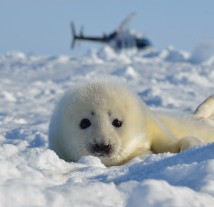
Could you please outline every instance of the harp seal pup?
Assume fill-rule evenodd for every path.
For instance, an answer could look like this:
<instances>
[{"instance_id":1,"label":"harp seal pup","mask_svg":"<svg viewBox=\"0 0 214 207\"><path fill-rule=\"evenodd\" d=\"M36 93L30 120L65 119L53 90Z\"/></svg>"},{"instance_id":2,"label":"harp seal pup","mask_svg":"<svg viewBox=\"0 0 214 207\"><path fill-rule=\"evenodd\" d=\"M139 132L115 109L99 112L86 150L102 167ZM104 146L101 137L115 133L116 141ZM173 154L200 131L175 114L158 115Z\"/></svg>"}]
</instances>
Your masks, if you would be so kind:
<instances>
[{"instance_id":1,"label":"harp seal pup","mask_svg":"<svg viewBox=\"0 0 214 207\"><path fill-rule=\"evenodd\" d=\"M171 152L175 153L200 144L204 142L210 142L214 141L214 96L210 97L197 108L195 114L179 118L152 111L148 107L139 97L119 81L111 78L102 78L98 80L88 81L78 84L67 91L56 106L51 119L49 127L49 148L55 151L58 156L66 161L71 161L76 162L83 156L91 155L99 157L105 166L121 165L129 161L136 156L146 155L150 153L156 153Z\"/></svg>"}]
</instances>

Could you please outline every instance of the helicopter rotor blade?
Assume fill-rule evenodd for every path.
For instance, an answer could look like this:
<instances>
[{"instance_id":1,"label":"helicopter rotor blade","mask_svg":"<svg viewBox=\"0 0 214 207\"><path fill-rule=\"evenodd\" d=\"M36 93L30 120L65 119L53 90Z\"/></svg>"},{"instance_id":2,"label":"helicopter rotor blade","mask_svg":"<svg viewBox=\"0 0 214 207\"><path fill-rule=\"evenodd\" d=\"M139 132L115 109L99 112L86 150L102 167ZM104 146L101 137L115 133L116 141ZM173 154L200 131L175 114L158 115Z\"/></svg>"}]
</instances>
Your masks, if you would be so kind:
<instances>
[{"instance_id":1,"label":"helicopter rotor blade","mask_svg":"<svg viewBox=\"0 0 214 207\"><path fill-rule=\"evenodd\" d=\"M128 22L132 21L131 20L136 14L137 13L133 12L127 16L120 24L117 30L117 33L120 33L123 29L124 31L124 27L128 24Z\"/></svg>"}]
</instances>

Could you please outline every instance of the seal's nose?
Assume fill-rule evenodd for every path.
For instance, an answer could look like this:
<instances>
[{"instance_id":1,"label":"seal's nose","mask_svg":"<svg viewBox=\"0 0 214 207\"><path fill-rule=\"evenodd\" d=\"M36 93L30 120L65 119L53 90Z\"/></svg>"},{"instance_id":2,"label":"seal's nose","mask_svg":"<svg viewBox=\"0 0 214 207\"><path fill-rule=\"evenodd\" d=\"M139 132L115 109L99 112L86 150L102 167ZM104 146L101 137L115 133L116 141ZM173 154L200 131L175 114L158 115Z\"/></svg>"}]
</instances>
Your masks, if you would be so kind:
<instances>
[{"instance_id":1,"label":"seal's nose","mask_svg":"<svg viewBox=\"0 0 214 207\"><path fill-rule=\"evenodd\" d=\"M106 156L110 155L110 154L112 150L112 146L110 144L106 144L102 143L98 144L97 143L91 146L93 147L91 148L93 153L97 156Z\"/></svg>"}]
</instances>

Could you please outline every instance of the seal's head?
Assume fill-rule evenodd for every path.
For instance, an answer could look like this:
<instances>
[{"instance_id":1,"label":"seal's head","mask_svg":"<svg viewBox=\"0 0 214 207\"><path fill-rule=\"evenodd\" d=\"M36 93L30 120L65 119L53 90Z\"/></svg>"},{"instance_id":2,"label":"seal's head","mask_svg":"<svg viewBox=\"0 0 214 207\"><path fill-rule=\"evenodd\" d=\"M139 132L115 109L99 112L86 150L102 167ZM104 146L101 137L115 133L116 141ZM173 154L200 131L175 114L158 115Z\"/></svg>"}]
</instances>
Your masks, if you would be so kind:
<instances>
[{"instance_id":1,"label":"seal's head","mask_svg":"<svg viewBox=\"0 0 214 207\"><path fill-rule=\"evenodd\" d=\"M76 161L81 158L81 156L91 155L99 157L106 166L117 165L123 164L138 155L149 153L150 142L146 137L146 132L143 127L146 121L145 116L145 110L142 110L143 104L140 99L122 84L110 79L102 79L96 81L83 83L67 91L57 106L52 117L49 130L49 145L60 157L67 161Z\"/></svg>"}]
</instances>

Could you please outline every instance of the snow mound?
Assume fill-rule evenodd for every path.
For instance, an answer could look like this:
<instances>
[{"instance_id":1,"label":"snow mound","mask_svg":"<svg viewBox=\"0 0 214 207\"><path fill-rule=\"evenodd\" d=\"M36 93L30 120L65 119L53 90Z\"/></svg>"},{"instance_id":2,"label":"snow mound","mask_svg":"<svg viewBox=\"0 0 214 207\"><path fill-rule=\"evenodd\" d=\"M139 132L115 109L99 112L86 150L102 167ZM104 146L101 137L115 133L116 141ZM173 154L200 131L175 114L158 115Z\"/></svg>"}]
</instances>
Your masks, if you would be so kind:
<instances>
[{"instance_id":1,"label":"snow mound","mask_svg":"<svg viewBox=\"0 0 214 207\"><path fill-rule=\"evenodd\" d=\"M194 50L190 59L191 62L194 63L202 63L204 62L206 64L214 64L214 44L213 42L211 43L202 44L195 48L195 50Z\"/></svg>"}]
</instances>

